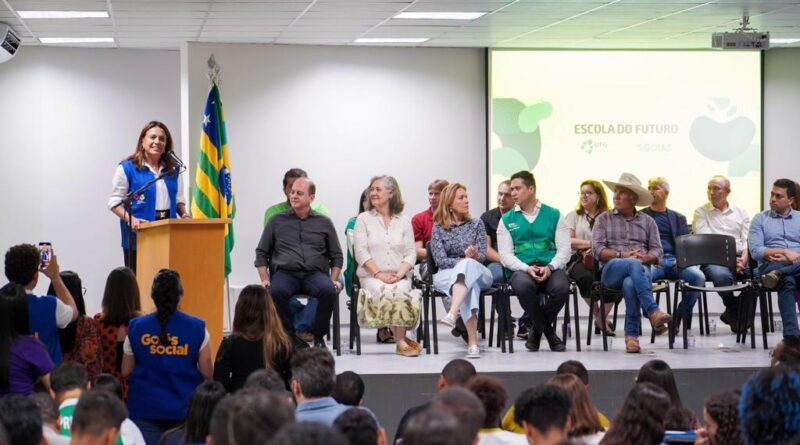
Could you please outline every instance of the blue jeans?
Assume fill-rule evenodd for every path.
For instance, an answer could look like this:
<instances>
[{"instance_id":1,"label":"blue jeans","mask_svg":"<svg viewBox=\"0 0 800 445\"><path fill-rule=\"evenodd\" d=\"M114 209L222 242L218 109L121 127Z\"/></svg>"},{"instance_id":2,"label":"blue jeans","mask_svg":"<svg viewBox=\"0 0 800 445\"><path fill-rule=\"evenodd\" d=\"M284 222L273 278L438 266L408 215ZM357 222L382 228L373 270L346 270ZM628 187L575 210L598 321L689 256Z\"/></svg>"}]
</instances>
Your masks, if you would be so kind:
<instances>
[{"instance_id":1,"label":"blue jeans","mask_svg":"<svg viewBox=\"0 0 800 445\"><path fill-rule=\"evenodd\" d=\"M783 336L795 336L800 335L800 327L798 327L797 310L795 303L795 297L797 289L797 284L796 280L800 274L800 263L789 265L782 263L777 263L767 262L760 266L759 271L761 275L777 270L781 272L781 278L778 287L778 304L781 317L783 324Z\"/></svg>"},{"instance_id":2,"label":"blue jeans","mask_svg":"<svg viewBox=\"0 0 800 445\"><path fill-rule=\"evenodd\" d=\"M642 264L639 260L632 258L611 259L604 265L601 276L601 281L604 286L614 289L623 291L626 306L625 327L625 335L636 337L640 336L640 312L643 312L649 316L659 309L653 297L650 267Z\"/></svg>"},{"instance_id":3,"label":"blue jeans","mask_svg":"<svg viewBox=\"0 0 800 445\"><path fill-rule=\"evenodd\" d=\"M665 254L660 265L651 267L651 277L653 281L664 279L678 279L678 272L675 255ZM685 318L690 316L700 292L687 292L682 294L681 300L676 309L675 313L676 317ZM705 276L697 265L688 268L681 270L680 277L683 280L694 286L705 286Z\"/></svg>"},{"instance_id":4,"label":"blue jeans","mask_svg":"<svg viewBox=\"0 0 800 445\"><path fill-rule=\"evenodd\" d=\"M507 282L504 275L504 270L502 264L497 262L493 262L488 264L487 263L487 267L490 271L492 275L493 284L499 284Z\"/></svg>"},{"instance_id":5,"label":"blue jeans","mask_svg":"<svg viewBox=\"0 0 800 445\"><path fill-rule=\"evenodd\" d=\"M292 315L293 322L296 332L311 332L312 326L314 322L317 308L318 306L318 300L314 297L309 297L305 305L295 297L293 297L289 302L289 308ZM344 279L341 273L338 281L342 284L342 288L344 288Z\"/></svg>"}]
</instances>

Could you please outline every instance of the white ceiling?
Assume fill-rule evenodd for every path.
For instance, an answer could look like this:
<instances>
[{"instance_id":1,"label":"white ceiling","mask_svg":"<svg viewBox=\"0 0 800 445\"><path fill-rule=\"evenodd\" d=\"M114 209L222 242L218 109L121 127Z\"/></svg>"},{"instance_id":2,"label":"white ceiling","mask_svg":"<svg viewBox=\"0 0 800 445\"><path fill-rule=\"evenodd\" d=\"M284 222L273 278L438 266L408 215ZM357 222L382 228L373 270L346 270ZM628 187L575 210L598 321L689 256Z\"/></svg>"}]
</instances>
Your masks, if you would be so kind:
<instances>
[{"instance_id":1,"label":"white ceiling","mask_svg":"<svg viewBox=\"0 0 800 445\"><path fill-rule=\"evenodd\" d=\"M178 48L183 41L331 45L352 45L358 37L427 37L429 42L413 46L529 48L690 49L710 48L711 32L730 30L737 27L745 10L751 17L751 25L761 31L770 31L772 38L800 38L800 0L468 0L146 0L0 0L0 22L7 22L22 36L25 45L39 45L40 37L114 37L115 44L91 45L126 48ZM487 11L485 16L472 21L402 20L391 18L400 11ZM17 10L108 10L111 17L102 19L20 19Z\"/></svg>"}]
</instances>

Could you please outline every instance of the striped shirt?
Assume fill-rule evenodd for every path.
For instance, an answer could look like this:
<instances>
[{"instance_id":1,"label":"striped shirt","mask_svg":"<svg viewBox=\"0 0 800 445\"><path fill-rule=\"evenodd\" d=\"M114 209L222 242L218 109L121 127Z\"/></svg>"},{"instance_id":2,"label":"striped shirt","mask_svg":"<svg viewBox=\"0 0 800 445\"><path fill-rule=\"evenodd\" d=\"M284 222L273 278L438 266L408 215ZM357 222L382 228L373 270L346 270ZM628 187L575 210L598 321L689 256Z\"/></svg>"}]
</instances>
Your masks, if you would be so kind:
<instances>
[{"instance_id":1,"label":"striped shirt","mask_svg":"<svg viewBox=\"0 0 800 445\"><path fill-rule=\"evenodd\" d=\"M611 249L615 251L624 252L634 250L645 255L653 255L660 260L663 254L658 228L653 218L641 212L637 212L629 219L625 218L618 210L614 209L597 217L592 232L592 253L595 259L599 261L601 253L604 249ZM601 262L601 266L605 263Z\"/></svg>"}]
</instances>

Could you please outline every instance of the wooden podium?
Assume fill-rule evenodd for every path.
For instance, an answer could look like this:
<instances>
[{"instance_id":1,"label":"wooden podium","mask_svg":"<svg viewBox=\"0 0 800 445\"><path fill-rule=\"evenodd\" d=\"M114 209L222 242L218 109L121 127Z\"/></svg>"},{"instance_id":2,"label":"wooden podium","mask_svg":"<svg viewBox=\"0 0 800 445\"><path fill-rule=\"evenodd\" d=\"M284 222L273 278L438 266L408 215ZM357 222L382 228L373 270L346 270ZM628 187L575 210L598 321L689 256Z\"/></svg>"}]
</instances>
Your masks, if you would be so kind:
<instances>
[{"instance_id":1,"label":"wooden podium","mask_svg":"<svg viewBox=\"0 0 800 445\"><path fill-rule=\"evenodd\" d=\"M180 310L204 320L211 337L212 355L220 343L223 335L224 265L224 237L225 225L232 221L229 219L168 219L141 224L138 232L137 249L137 279L140 291L141 304L143 312L148 313L156 310L151 295L152 281L160 269L166 268L178 271L185 291L179 306Z\"/></svg>"}]
</instances>

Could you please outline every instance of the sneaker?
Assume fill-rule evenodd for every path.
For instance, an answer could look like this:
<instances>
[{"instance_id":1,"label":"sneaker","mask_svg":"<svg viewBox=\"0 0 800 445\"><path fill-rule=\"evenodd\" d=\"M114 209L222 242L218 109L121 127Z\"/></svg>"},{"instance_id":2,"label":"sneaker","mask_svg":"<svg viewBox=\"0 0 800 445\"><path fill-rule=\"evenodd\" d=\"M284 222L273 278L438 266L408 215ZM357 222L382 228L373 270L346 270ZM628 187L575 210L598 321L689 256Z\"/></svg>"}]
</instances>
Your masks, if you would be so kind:
<instances>
[{"instance_id":1,"label":"sneaker","mask_svg":"<svg viewBox=\"0 0 800 445\"><path fill-rule=\"evenodd\" d=\"M479 359L480 357L480 349L478 345L471 345L470 347L469 345L467 352L466 357L470 359Z\"/></svg>"},{"instance_id":2,"label":"sneaker","mask_svg":"<svg viewBox=\"0 0 800 445\"><path fill-rule=\"evenodd\" d=\"M439 323L443 324L452 328L456 328L456 317L449 313L446 316L439 320Z\"/></svg>"},{"instance_id":3,"label":"sneaker","mask_svg":"<svg viewBox=\"0 0 800 445\"><path fill-rule=\"evenodd\" d=\"M772 290L777 288L781 278L780 272L776 271L772 271L762 276L762 283L765 288Z\"/></svg>"},{"instance_id":4,"label":"sneaker","mask_svg":"<svg viewBox=\"0 0 800 445\"><path fill-rule=\"evenodd\" d=\"M625 345L626 353L640 353L641 351L638 338L637 337L633 337L625 336Z\"/></svg>"}]
</instances>

